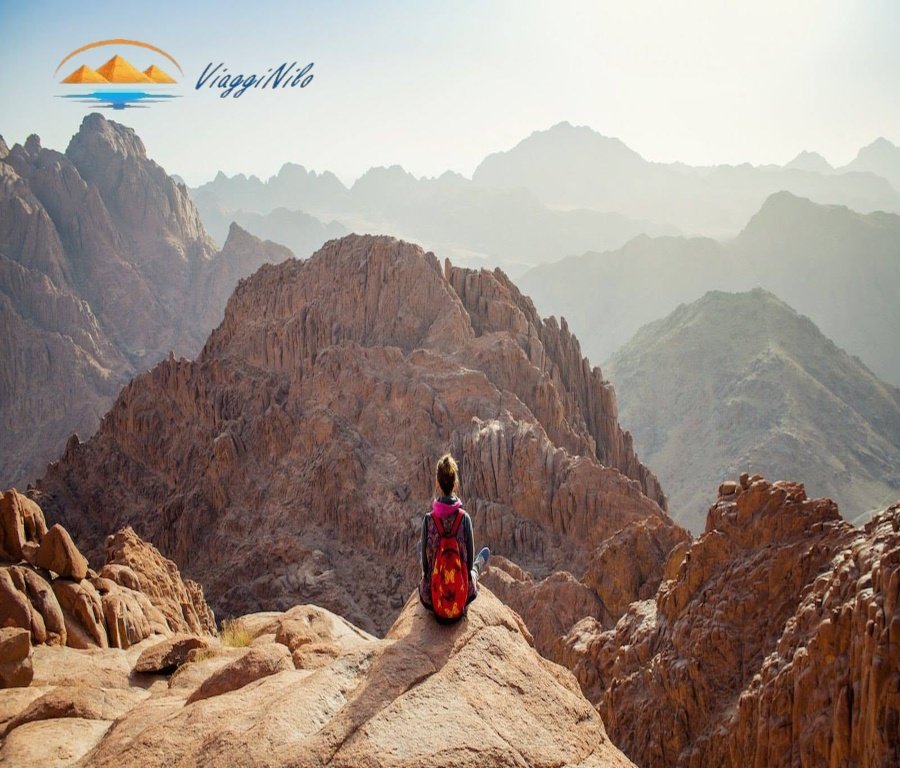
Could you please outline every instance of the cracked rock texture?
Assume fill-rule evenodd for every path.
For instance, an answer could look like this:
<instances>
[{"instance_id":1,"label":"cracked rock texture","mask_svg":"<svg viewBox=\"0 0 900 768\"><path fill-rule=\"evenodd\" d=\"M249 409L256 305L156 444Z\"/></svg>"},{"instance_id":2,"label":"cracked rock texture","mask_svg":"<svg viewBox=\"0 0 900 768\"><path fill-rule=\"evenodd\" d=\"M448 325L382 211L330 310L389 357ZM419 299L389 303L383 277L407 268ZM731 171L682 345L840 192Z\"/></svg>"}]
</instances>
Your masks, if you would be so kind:
<instances>
[{"instance_id":1,"label":"cracked rock texture","mask_svg":"<svg viewBox=\"0 0 900 768\"><path fill-rule=\"evenodd\" d=\"M591 611L598 599L609 600L604 615L611 624L629 602L656 591L667 552L655 542L688 539L664 511L665 499L654 476L640 463L617 420L614 390L586 360L564 322L544 321L501 271L473 271L440 264L417 246L388 237L350 236L330 242L309 259L265 266L239 284L197 360L168 359L127 385L90 442L72 444L31 493L90 556L102 543L96 532L130 525L200 583L216 612L224 617L312 602L339 613L370 632L387 630L419 576L415 551L422 515L431 507L434 460L449 448L460 459L462 499L473 520L476 539L541 579L560 569L585 578L593 550L617 534L623 562L638 560L636 573L593 574L578 607ZM585 615L573 609L559 620L563 631Z\"/></svg>"},{"instance_id":2,"label":"cracked rock texture","mask_svg":"<svg viewBox=\"0 0 900 768\"><path fill-rule=\"evenodd\" d=\"M807 498L802 484L744 476L739 481L722 483L716 504L709 510L705 533L689 546L674 547L666 565L666 577L653 598L632 603L613 629L605 630L595 619L582 619L564 639L563 662L573 669L588 697L596 703L616 744L640 766L884 766L900 764L900 504L889 507L860 529L842 520L832 500Z\"/></svg>"}]
</instances>

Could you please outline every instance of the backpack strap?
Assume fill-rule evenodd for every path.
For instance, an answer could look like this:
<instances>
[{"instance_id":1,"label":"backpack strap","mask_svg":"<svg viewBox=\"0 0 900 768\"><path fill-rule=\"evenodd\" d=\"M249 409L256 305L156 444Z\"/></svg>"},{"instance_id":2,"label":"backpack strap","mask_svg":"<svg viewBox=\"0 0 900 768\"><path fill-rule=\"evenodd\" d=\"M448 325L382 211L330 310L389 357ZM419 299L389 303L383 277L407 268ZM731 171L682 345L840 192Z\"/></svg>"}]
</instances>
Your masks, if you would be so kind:
<instances>
[{"instance_id":1,"label":"backpack strap","mask_svg":"<svg viewBox=\"0 0 900 768\"><path fill-rule=\"evenodd\" d=\"M440 536L444 538L452 538L456 536L460 525L464 517L462 510L458 508L454 521L449 530L446 528L446 518L440 520L432 516L436 528Z\"/></svg>"}]
</instances>

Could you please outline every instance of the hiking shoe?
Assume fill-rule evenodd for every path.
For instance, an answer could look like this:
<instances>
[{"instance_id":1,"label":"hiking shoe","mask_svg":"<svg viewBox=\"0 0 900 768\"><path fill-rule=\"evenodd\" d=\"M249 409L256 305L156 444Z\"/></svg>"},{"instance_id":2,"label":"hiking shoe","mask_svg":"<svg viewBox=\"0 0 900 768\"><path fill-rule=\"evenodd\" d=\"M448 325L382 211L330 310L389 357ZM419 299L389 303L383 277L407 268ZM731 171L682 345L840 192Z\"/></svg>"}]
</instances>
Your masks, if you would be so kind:
<instances>
[{"instance_id":1,"label":"hiking shoe","mask_svg":"<svg viewBox=\"0 0 900 768\"><path fill-rule=\"evenodd\" d=\"M484 547L479 553L475 559L474 568L479 575L485 571L490 555L490 551L488 547Z\"/></svg>"}]
</instances>

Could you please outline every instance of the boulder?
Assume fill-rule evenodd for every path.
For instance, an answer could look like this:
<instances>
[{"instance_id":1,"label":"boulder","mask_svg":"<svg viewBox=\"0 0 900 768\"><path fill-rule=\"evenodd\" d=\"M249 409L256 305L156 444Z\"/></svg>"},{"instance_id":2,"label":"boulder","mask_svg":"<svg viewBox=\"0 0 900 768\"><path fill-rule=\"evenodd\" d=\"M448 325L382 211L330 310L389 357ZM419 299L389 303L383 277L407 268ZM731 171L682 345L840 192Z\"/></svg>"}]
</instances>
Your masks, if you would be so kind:
<instances>
[{"instance_id":1,"label":"boulder","mask_svg":"<svg viewBox=\"0 0 900 768\"><path fill-rule=\"evenodd\" d=\"M3 626L20 627L29 630L34 644L42 643L64 645L67 640L66 626L62 610L56 596L49 583L37 572L29 566L11 566L0 569L0 620Z\"/></svg>"},{"instance_id":2,"label":"boulder","mask_svg":"<svg viewBox=\"0 0 900 768\"><path fill-rule=\"evenodd\" d=\"M28 629L6 627L0 629L0 688L27 687L33 679L33 671L30 635Z\"/></svg>"},{"instance_id":3,"label":"boulder","mask_svg":"<svg viewBox=\"0 0 900 768\"><path fill-rule=\"evenodd\" d=\"M279 643L249 648L244 654L207 678L187 699L188 704L235 690L259 679L282 671L294 669L290 652L287 647Z\"/></svg>"},{"instance_id":4,"label":"boulder","mask_svg":"<svg viewBox=\"0 0 900 768\"><path fill-rule=\"evenodd\" d=\"M52 587L63 613L67 637L66 644L70 647L82 649L91 648L107 648L109 645L101 597L89 580L73 581L62 578L53 579Z\"/></svg>"},{"instance_id":5,"label":"boulder","mask_svg":"<svg viewBox=\"0 0 900 768\"><path fill-rule=\"evenodd\" d=\"M16 563L23 559L23 546L29 543L40 544L43 536L47 531L43 512L36 503L19 493L13 488L0 494L0 561Z\"/></svg>"},{"instance_id":6,"label":"boulder","mask_svg":"<svg viewBox=\"0 0 900 768\"><path fill-rule=\"evenodd\" d=\"M209 641L199 636L179 634L147 648L140 654L134 667L134 671L140 673L151 673L166 674L175 670L186 661L189 653L195 649L209 647Z\"/></svg>"},{"instance_id":7,"label":"boulder","mask_svg":"<svg viewBox=\"0 0 900 768\"><path fill-rule=\"evenodd\" d=\"M88 573L88 561L78 550L67 531L59 524L55 524L44 535L39 548L34 558L35 565L46 569L66 578L78 581L86 578Z\"/></svg>"}]
</instances>

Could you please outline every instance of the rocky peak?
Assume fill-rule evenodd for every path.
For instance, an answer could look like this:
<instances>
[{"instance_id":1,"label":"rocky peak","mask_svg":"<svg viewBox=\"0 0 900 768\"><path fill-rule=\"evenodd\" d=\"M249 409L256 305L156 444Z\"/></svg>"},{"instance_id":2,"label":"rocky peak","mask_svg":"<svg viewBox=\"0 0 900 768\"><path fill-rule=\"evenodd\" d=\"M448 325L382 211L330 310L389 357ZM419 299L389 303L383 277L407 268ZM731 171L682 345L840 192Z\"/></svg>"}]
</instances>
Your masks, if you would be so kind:
<instances>
[{"instance_id":1,"label":"rocky peak","mask_svg":"<svg viewBox=\"0 0 900 768\"><path fill-rule=\"evenodd\" d=\"M172 239L186 250L180 257L209 258L216 248L203 229L198 213L185 188L178 185L147 154L143 143L131 128L106 119L96 112L85 117L78 133L72 137L65 154L75 166L83 179L96 187L106 207L122 228L126 230L139 248L149 240L148 248L159 249L160 240Z\"/></svg>"},{"instance_id":2,"label":"rocky peak","mask_svg":"<svg viewBox=\"0 0 900 768\"><path fill-rule=\"evenodd\" d=\"M145 145L133 129L114 121L108 120L98 113L90 113L84 117L78 132L71 139L66 152L78 165L78 159L88 159L94 163L103 163L108 156L130 157L140 160L147 160Z\"/></svg>"},{"instance_id":3,"label":"rocky peak","mask_svg":"<svg viewBox=\"0 0 900 768\"><path fill-rule=\"evenodd\" d=\"M565 641L571 654L569 661L590 699L596 701L614 740L635 762L643 766L746 765L786 765L894 764L900 756L900 706L894 693L900 684L900 647L892 640L900 615L896 588L900 571L900 505L893 505L860 530L840 519L830 499L807 499L802 484L744 476L721 485L704 534L690 545L674 547L655 598L633 603L612 630L604 632L588 619L575 626Z\"/></svg>"},{"instance_id":4,"label":"rocky peak","mask_svg":"<svg viewBox=\"0 0 900 768\"><path fill-rule=\"evenodd\" d=\"M351 235L328 243L308 260L266 265L239 283L197 361L168 359L127 386L93 438L65 456L39 483L39 491L90 553L100 546L94 531L109 517L132 525L207 587L214 604L226 614L314 599L368 629L384 630L415 578L416 559L406 556L433 495L433 460L450 448L461 461L463 498L475 524L476 537L541 578L562 564L580 579L590 550L634 521L653 516L664 528L675 528L653 494L652 476L641 466L616 422L612 389L587 365L566 326L539 321L529 301L500 273L442 269L433 254L391 237ZM622 550L649 552L642 577L620 590L617 606L656 586L661 575L659 546L644 546L644 539L669 540L649 525L623 539ZM99 505L77 501L98 496L99 488L110 489ZM599 444L618 464L599 459ZM363 586L358 579L359 568L370 574Z\"/></svg>"}]
</instances>

